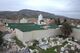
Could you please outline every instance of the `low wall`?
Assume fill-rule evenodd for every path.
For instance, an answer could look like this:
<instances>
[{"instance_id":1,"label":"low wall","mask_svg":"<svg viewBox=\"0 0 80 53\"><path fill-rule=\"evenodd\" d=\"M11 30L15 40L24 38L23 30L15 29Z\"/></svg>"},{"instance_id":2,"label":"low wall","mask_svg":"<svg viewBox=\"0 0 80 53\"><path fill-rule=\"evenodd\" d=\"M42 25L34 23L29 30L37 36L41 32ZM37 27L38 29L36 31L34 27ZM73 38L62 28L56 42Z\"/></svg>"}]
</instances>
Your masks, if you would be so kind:
<instances>
[{"instance_id":1,"label":"low wall","mask_svg":"<svg viewBox=\"0 0 80 53\"><path fill-rule=\"evenodd\" d=\"M24 41L23 38L23 32L17 29L15 29L16 34L17 38L23 42Z\"/></svg>"},{"instance_id":2,"label":"low wall","mask_svg":"<svg viewBox=\"0 0 80 53\"><path fill-rule=\"evenodd\" d=\"M27 32L23 32L17 29L16 30L16 35L19 39L20 40L23 42L24 42L35 39L40 39L46 37L55 36L56 35L60 35L61 33L58 27L57 29L53 29L43 30L38 30ZM73 36L76 38L74 39L80 40L80 29L73 29L72 37Z\"/></svg>"},{"instance_id":3,"label":"low wall","mask_svg":"<svg viewBox=\"0 0 80 53\"><path fill-rule=\"evenodd\" d=\"M75 29L74 27L72 35L73 36L75 37L75 39L80 40L80 29Z\"/></svg>"},{"instance_id":4,"label":"low wall","mask_svg":"<svg viewBox=\"0 0 80 53\"><path fill-rule=\"evenodd\" d=\"M23 34L24 41L28 41L34 39L39 39L52 36L59 35L60 33L59 29L49 29L47 30L38 30L29 32L25 32L23 33L24 35Z\"/></svg>"}]
</instances>

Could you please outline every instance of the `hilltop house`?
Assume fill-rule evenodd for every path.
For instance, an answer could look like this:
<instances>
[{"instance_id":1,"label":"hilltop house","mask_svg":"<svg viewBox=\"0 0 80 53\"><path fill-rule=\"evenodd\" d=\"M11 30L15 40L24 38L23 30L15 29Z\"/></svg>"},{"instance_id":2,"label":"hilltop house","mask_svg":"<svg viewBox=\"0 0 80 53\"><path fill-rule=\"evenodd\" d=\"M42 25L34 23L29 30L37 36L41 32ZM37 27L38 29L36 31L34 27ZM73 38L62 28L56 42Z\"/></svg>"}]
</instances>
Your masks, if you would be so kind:
<instances>
[{"instance_id":1,"label":"hilltop house","mask_svg":"<svg viewBox=\"0 0 80 53\"><path fill-rule=\"evenodd\" d=\"M27 19L23 18L20 20L20 23L27 23L28 22Z\"/></svg>"}]
</instances>

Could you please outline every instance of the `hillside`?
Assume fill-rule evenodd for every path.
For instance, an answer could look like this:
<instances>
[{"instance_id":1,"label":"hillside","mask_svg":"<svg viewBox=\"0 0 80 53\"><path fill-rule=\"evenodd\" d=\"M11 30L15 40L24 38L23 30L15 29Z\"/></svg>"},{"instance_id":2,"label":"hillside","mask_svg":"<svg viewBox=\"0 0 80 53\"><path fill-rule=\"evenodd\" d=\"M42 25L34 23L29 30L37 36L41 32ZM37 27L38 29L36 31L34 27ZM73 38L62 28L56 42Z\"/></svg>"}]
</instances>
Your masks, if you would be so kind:
<instances>
[{"instance_id":1,"label":"hillside","mask_svg":"<svg viewBox=\"0 0 80 53\"><path fill-rule=\"evenodd\" d=\"M55 16L55 15L50 13L39 11L32 10L26 9L22 9L24 10L16 11L1 11L0 14L0 18L1 18L5 19L3 18L11 19L24 18L22 17L29 18L38 18L36 17L40 14L42 14L44 18L54 18Z\"/></svg>"}]
</instances>

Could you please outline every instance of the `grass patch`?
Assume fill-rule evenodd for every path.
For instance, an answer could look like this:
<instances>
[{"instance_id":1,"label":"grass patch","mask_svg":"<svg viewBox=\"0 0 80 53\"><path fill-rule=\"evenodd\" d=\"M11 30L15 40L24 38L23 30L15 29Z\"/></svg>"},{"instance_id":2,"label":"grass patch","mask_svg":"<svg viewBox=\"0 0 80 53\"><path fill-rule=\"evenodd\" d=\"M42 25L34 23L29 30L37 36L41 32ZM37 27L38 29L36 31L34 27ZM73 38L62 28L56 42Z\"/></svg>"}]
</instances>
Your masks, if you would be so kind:
<instances>
[{"instance_id":1,"label":"grass patch","mask_svg":"<svg viewBox=\"0 0 80 53\"><path fill-rule=\"evenodd\" d=\"M37 48L34 47L36 46L29 46L28 48L32 49L32 50Z\"/></svg>"},{"instance_id":2,"label":"grass patch","mask_svg":"<svg viewBox=\"0 0 80 53\"><path fill-rule=\"evenodd\" d=\"M56 48L50 48L46 50L43 50L39 53L58 53L53 50Z\"/></svg>"},{"instance_id":3,"label":"grass patch","mask_svg":"<svg viewBox=\"0 0 80 53\"><path fill-rule=\"evenodd\" d=\"M22 43L16 36L12 38L14 39L16 44L20 47L23 48L21 47L25 47L23 43Z\"/></svg>"}]
</instances>

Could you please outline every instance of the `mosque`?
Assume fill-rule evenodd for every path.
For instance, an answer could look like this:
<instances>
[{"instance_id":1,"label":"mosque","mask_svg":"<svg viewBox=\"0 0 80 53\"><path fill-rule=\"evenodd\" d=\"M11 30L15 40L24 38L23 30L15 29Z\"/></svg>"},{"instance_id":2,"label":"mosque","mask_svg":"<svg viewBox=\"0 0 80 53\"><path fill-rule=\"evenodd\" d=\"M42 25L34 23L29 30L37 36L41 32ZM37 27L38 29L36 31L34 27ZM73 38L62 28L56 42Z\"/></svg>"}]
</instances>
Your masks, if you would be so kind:
<instances>
[{"instance_id":1,"label":"mosque","mask_svg":"<svg viewBox=\"0 0 80 53\"><path fill-rule=\"evenodd\" d=\"M55 35L60 35L61 33L59 26L54 24L53 25L47 25L47 26L45 24L47 24L47 22L44 21L44 19L41 13L41 14L38 16L38 19L35 25L35 23L27 23L28 22L27 19L24 18L20 20L20 23L8 23L8 25L7 26L9 29L13 29L12 32L15 34L15 36L17 36L18 39L21 40L24 43L31 40L34 40L37 39L38 40L46 37L55 36ZM75 38L80 39L79 37L80 30L76 28L73 29L74 33L72 35L75 36ZM47 27L47 29L44 28ZM48 21L50 21L50 19ZM76 36L75 36L76 35Z\"/></svg>"}]
</instances>

